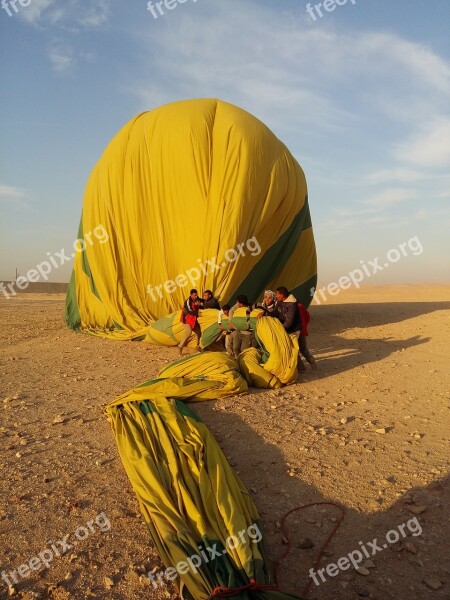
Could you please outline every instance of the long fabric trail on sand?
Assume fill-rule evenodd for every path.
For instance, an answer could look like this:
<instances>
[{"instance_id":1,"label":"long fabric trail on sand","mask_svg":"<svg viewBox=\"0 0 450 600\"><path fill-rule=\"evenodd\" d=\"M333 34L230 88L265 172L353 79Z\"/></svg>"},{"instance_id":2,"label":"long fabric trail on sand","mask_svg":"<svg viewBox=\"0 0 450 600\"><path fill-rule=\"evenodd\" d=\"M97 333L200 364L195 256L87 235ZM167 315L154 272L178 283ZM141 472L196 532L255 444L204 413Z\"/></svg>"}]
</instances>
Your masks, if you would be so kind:
<instances>
[{"instance_id":1,"label":"long fabric trail on sand","mask_svg":"<svg viewBox=\"0 0 450 600\"><path fill-rule=\"evenodd\" d=\"M271 586L275 583L270 565L264 551L258 512L248 491L234 472L211 433L197 415L186 406L186 401L218 397L236 392L227 390L230 381L223 380L223 371L231 365L224 363L216 371L211 367L207 376L200 365L199 356L189 358L193 366L171 365L161 373L182 369L189 370L189 378L173 377L148 381L118 398L106 408L124 467L139 501L141 510L153 541L166 568L172 568L171 574L177 573L173 568L181 563L192 564L193 568L183 568L173 582L185 600L207 600L218 587L235 589L247 586ZM232 596L238 600L295 600L296 597L275 590L247 589ZM194 556L202 558L201 549L211 559L199 561Z\"/></svg>"}]
</instances>

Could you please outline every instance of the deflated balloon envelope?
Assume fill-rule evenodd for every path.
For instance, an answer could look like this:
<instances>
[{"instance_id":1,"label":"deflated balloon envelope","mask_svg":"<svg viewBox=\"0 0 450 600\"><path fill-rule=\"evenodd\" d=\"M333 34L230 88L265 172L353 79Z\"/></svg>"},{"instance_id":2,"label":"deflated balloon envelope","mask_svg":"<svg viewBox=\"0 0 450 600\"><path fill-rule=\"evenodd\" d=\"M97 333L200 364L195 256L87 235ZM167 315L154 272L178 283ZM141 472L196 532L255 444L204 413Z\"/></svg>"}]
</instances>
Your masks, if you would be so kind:
<instances>
[{"instance_id":1,"label":"deflated balloon envelope","mask_svg":"<svg viewBox=\"0 0 450 600\"><path fill-rule=\"evenodd\" d=\"M66 321L70 327L103 336L129 339L145 334L150 323L180 309L191 288L212 290L222 303L233 303L237 294L246 294L252 302L261 297L265 289L287 286L307 307L311 300L311 288L316 286L316 253L311 224L304 173L289 151L264 124L243 109L216 99L200 99L176 102L136 116L115 135L91 173L86 187L78 236L83 241L76 255L66 303Z\"/></svg>"}]
</instances>

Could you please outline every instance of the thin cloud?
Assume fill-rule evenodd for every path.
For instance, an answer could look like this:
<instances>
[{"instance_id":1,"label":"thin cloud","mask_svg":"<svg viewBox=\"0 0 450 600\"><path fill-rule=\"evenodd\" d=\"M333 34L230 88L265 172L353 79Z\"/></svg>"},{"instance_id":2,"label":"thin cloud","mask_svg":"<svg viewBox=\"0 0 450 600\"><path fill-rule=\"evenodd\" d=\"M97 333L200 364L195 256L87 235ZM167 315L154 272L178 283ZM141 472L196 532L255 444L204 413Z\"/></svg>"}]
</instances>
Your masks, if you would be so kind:
<instances>
[{"instance_id":1,"label":"thin cloud","mask_svg":"<svg viewBox=\"0 0 450 600\"><path fill-rule=\"evenodd\" d=\"M0 206L9 208L13 207L17 210L24 212L25 211L32 212L34 211L29 193L26 189L4 184L0 184Z\"/></svg>"},{"instance_id":2,"label":"thin cloud","mask_svg":"<svg viewBox=\"0 0 450 600\"><path fill-rule=\"evenodd\" d=\"M44 25L46 20L48 25L48 18L52 11L50 10L55 4L55 0L32 0L29 6L24 8L20 12L20 18L22 18L28 23L32 25L39 26Z\"/></svg>"},{"instance_id":3,"label":"thin cloud","mask_svg":"<svg viewBox=\"0 0 450 600\"><path fill-rule=\"evenodd\" d=\"M368 231L374 228L395 229L413 223L420 223L425 221L429 218L429 214L423 209L419 209L414 211L403 213L395 212L374 215L372 214L366 214L362 211L358 212L350 211L346 214L330 218L323 221L316 220L314 226L314 230L316 234L327 233L325 234L345 232L349 230Z\"/></svg>"},{"instance_id":4,"label":"thin cloud","mask_svg":"<svg viewBox=\"0 0 450 600\"><path fill-rule=\"evenodd\" d=\"M26 198L27 194L25 189L7 185L3 184L0 184L0 200L18 200Z\"/></svg>"},{"instance_id":5,"label":"thin cloud","mask_svg":"<svg viewBox=\"0 0 450 600\"><path fill-rule=\"evenodd\" d=\"M73 56L72 50L68 47L64 47L58 44L49 49L48 55L51 65L54 71L58 73L65 73L69 71L73 68L76 63L76 61Z\"/></svg>"},{"instance_id":6,"label":"thin cloud","mask_svg":"<svg viewBox=\"0 0 450 600\"><path fill-rule=\"evenodd\" d=\"M427 167L432 169L444 167L450 167L450 118L435 118L432 123L428 123L421 131L416 133L408 140L399 144L395 151L395 156L398 160L415 165Z\"/></svg>"},{"instance_id":7,"label":"thin cloud","mask_svg":"<svg viewBox=\"0 0 450 600\"><path fill-rule=\"evenodd\" d=\"M430 174L419 170L396 167L396 168L380 170L372 173L367 176L367 181L372 184L376 184L392 182L403 183L411 183L421 181L434 177Z\"/></svg>"},{"instance_id":8,"label":"thin cloud","mask_svg":"<svg viewBox=\"0 0 450 600\"><path fill-rule=\"evenodd\" d=\"M139 66L126 86L127 91L138 98L138 110L144 110L179 98L200 97L219 97L239 105L256 115L283 138L295 131L301 136L313 136L316 141L326 140L330 136L357 136L365 128L369 131L386 126L386 119L402 124L405 131L416 132L429 118L450 104L450 65L442 58L424 46L391 33L368 31L337 32L326 27L308 27L295 12L282 11L252 2L245 3L228 0L197 9L175 11L156 21L150 18L133 35L133 41L138 43ZM395 144L402 143L402 129L397 129L397 138L386 139L386 156L395 150ZM299 153L303 141L299 137L298 146L290 149ZM252 35L248 36L248 23L251 23ZM152 56L147 63L142 56Z\"/></svg>"},{"instance_id":9,"label":"thin cloud","mask_svg":"<svg viewBox=\"0 0 450 600\"><path fill-rule=\"evenodd\" d=\"M394 188L389 188L379 193L364 201L364 204L376 211L382 210L387 207L390 207L397 204L402 203L416 196L417 195L416 191L412 189Z\"/></svg>"},{"instance_id":10,"label":"thin cloud","mask_svg":"<svg viewBox=\"0 0 450 600\"><path fill-rule=\"evenodd\" d=\"M111 11L110 4L105 0L98 0L89 4L85 1L77 0L69 0L63 3L53 0L32 0L30 6L20 10L20 16L28 23L37 27L47 29L55 28L76 31L80 29L89 29L103 27L109 22L111 15Z\"/></svg>"}]
</instances>

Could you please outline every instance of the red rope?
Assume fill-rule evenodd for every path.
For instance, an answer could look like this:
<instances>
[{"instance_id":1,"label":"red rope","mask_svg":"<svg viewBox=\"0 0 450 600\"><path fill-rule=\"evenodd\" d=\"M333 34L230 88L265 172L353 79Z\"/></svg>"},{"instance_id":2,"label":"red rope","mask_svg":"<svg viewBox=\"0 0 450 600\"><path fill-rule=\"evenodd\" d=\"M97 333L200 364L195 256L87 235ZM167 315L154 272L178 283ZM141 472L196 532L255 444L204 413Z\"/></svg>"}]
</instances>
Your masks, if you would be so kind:
<instances>
[{"instance_id":1,"label":"red rope","mask_svg":"<svg viewBox=\"0 0 450 600\"><path fill-rule=\"evenodd\" d=\"M345 515L345 509L341 506L332 502L315 502L295 507L284 514L280 521L282 532L288 543L286 550L275 562L275 580L278 584L278 570L281 562L287 557L291 550L291 541L289 535L284 527L284 523L287 517L294 512L300 510L313 506L324 505L329 505L334 506L340 509L341 515L335 526L320 548L319 552L313 564L312 568L316 571L324 552L343 520ZM311 587L313 580L310 578L302 593L303 596L307 596Z\"/></svg>"},{"instance_id":2,"label":"red rope","mask_svg":"<svg viewBox=\"0 0 450 600\"><path fill-rule=\"evenodd\" d=\"M229 588L221 586L214 588L210 598L225 598L234 596L238 595L241 591L269 591L278 590L278 585L266 585L258 584L254 579L250 579L247 585L235 588Z\"/></svg>"},{"instance_id":3,"label":"red rope","mask_svg":"<svg viewBox=\"0 0 450 600\"><path fill-rule=\"evenodd\" d=\"M276 584L272 585L265 585L259 584L253 579L249 579L249 584L235 588L231 588L220 586L215 588L208 600L212 600L215 598L226 598L236 596L243 591L274 591L279 589L278 584L278 570L281 562L287 557L291 550L292 543L288 533L284 528L284 524L287 517L294 512L313 506L326 505L334 506L341 511L341 515L335 526L322 545L312 567L316 571L324 552L333 537L343 521L345 514L345 509L341 506L332 502L315 502L296 507L290 510L283 515L280 522L282 532L288 543L286 550L274 563L275 569L275 578ZM303 596L307 596L311 587L313 580L310 578L302 593Z\"/></svg>"}]
</instances>

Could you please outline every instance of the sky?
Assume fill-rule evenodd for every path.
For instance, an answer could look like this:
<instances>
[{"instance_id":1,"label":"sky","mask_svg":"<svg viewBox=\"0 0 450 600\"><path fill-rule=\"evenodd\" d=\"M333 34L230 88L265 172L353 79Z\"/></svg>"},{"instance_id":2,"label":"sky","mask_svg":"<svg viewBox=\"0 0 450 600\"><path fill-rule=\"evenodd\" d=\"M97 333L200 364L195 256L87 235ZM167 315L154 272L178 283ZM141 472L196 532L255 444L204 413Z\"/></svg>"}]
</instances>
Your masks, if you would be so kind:
<instances>
[{"instance_id":1,"label":"sky","mask_svg":"<svg viewBox=\"0 0 450 600\"><path fill-rule=\"evenodd\" d=\"M290 149L306 173L318 258L319 283L326 284L377 258L384 267L371 275L370 284L450 281L450 2L446 0L338 0L327 0L329 8L298 0L169 0L150 11L146 0L15 0L4 0L0 12L0 83L3 108L0 112L0 280L13 280L16 267L22 275L52 254L71 248L76 238L86 180L110 140L120 128L136 114L176 100L201 97L219 98L240 106L262 120ZM70 261L49 273L50 281L68 282L71 270Z\"/></svg>"}]
</instances>

